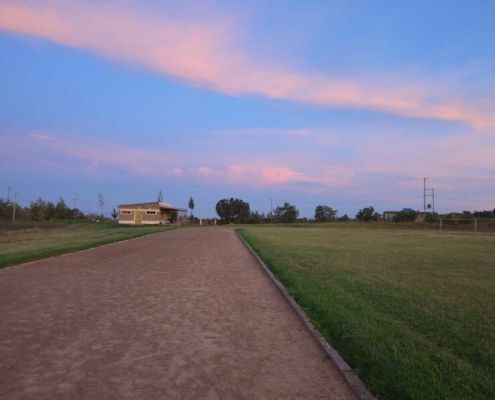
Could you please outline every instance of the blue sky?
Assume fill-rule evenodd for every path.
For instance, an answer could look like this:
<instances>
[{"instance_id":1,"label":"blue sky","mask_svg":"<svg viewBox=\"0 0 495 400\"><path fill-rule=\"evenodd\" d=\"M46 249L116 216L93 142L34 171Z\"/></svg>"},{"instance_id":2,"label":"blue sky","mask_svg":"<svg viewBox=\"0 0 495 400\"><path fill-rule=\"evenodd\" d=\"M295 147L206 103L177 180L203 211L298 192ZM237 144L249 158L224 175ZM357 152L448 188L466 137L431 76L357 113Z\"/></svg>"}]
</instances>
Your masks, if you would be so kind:
<instances>
[{"instance_id":1,"label":"blue sky","mask_svg":"<svg viewBox=\"0 0 495 400\"><path fill-rule=\"evenodd\" d=\"M422 208L422 177L427 177L436 191L439 211L495 208L495 46L495 3L491 2L311 2L283 2L57 1L0 1L0 150L1 164L0 185L18 193L22 204L38 196L53 200L61 196L85 211L96 209L97 192L104 193L107 211L117 204L153 200L162 188L166 200L183 207L191 194L195 198L199 217L214 216L214 205L221 197L242 197L262 212L283 201L295 202L304 216L311 216L317 203L333 205L342 215L372 204L379 210L407 207Z\"/></svg>"}]
</instances>

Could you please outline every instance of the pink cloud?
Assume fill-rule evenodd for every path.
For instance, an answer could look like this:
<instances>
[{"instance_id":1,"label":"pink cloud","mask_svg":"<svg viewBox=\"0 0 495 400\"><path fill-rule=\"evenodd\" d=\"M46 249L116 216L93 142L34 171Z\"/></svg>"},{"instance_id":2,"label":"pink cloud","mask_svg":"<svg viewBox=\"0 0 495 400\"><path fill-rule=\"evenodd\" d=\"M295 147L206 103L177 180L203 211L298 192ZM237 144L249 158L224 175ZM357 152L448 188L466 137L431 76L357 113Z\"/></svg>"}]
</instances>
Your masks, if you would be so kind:
<instances>
[{"instance_id":1,"label":"pink cloud","mask_svg":"<svg viewBox=\"0 0 495 400\"><path fill-rule=\"evenodd\" d=\"M355 172L347 166L332 166L316 167L288 160L282 155L273 154L269 162L251 156L247 153L241 152L235 155L238 163L232 163L230 159L219 155L213 159L201 158L194 154L182 154L164 149L146 150L98 140L83 140L79 138L63 138L45 133L37 132L31 134L12 137L3 137L0 155L10 160L19 161L21 165L34 169L38 165L48 166L55 163L67 172L79 171L85 173L98 174L105 173L110 169L116 169L136 175L155 177L166 176L172 179L185 179L189 182L194 181L216 184L245 184L253 186L261 185L308 184L322 185L326 187L346 185ZM190 166L199 161L205 163L197 167Z\"/></svg>"},{"instance_id":2,"label":"pink cloud","mask_svg":"<svg viewBox=\"0 0 495 400\"><path fill-rule=\"evenodd\" d=\"M287 184L308 184L320 185L326 188L332 186L347 186L354 175L352 168L343 166L325 166L318 168L311 168L310 171L304 172L296 167L283 164L283 159L278 159L276 164L269 164L255 160L247 161L242 164L233 164L228 166L227 178L234 183L244 183L248 182L254 185Z\"/></svg>"},{"instance_id":3,"label":"pink cloud","mask_svg":"<svg viewBox=\"0 0 495 400\"><path fill-rule=\"evenodd\" d=\"M251 182L259 184L274 184L294 182L306 182L311 179L303 174L303 173L296 171L290 167L282 165L241 165L237 164L228 166L228 177L235 182Z\"/></svg>"},{"instance_id":4,"label":"pink cloud","mask_svg":"<svg viewBox=\"0 0 495 400\"><path fill-rule=\"evenodd\" d=\"M91 51L111 59L138 64L197 85L234 95L255 94L277 99L283 99L322 105L369 109L410 117L432 118L449 121L460 121L478 127L495 125L493 112L479 109L465 100L451 101L449 92L430 84L419 84L375 78L347 80L323 74L292 71L284 66L267 65L266 60L257 60L242 51L234 25L229 18L219 18L215 21L200 23L143 12L141 8L131 8L128 3L114 2L102 4L94 2L56 1L34 1L6 2L0 5L0 29L35 36L68 46ZM438 98L442 99L433 103L428 98Z\"/></svg>"},{"instance_id":5,"label":"pink cloud","mask_svg":"<svg viewBox=\"0 0 495 400\"><path fill-rule=\"evenodd\" d=\"M471 187L483 193L494 193L483 179L492 179L495 171L495 139L482 133L467 133L428 141L428 145L411 137L384 133L361 137L358 143L352 143L355 152L339 162L332 159L332 153L319 156L308 148L298 152L296 157L285 151L273 151L268 159L261 154L255 155L247 148L225 154L219 153L214 157L177 149L171 152L166 148L143 149L93 139L59 137L43 132L36 132L28 135L16 134L0 136L0 158L4 165L27 171L38 169L52 172L85 174L90 176L111 177L116 173L147 178L163 177L169 181L183 184L244 185L255 188L259 187L283 189L309 194L345 192L351 197L360 195L375 199L378 193L389 190L411 193L422 193L422 177L431 177L435 188L441 193ZM315 145L321 150L317 135L309 135L316 140ZM345 144L345 134L340 139ZM473 182L472 177L481 179ZM209 147L202 149L208 153Z\"/></svg>"},{"instance_id":6,"label":"pink cloud","mask_svg":"<svg viewBox=\"0 0 495 400\"><path fill-rule=\"evenodd\" d=\"M202 166L195 169L195 170L199 175L206 176L210 175L214 172L213 171L211 168L204 166Z\"/></svg>"}]
</instances>

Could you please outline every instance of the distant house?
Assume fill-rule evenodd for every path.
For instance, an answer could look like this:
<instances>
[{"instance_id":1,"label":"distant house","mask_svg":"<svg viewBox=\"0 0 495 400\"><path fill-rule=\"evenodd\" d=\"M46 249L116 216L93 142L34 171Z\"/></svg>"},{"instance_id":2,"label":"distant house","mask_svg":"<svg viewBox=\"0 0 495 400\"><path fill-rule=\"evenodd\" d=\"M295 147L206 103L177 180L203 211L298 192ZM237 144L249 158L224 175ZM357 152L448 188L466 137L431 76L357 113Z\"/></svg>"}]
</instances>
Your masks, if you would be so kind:
<instances>
[{"instance_id":1,"label":"distant house","mask_svg":"<svg viewBox=\"0 0 495 400\"><path fill-rule=\"evenodd\" d=\"M399 211L384 211L383 214L383 221L394 221L394 218L401 212Z\"/></svg>"},{"instance_id":2,"label":"distant house","mask_svg":"<svg viewBox=\"0 0 495 400\"><path fill-rule=\"evenodd\" d=\"M184 219L185 209L173 207L170 203L158 202L126 204L119 205L119 224L138 225L155 225L180 223Z\"/></svg>"},{"instance_id":3,"label":"distant house","mask_svg":"<svg viewBox=\"0 0 495 400\"><path fill-rule=\"evenodd\" d=\"M404 208L400 211L384 211L383 214L383 221L391 222L392 221L396 221L396 217L400 214L411 214L414 216L409 221L419 222L420 223L425 222L425 217L424 213L415 210L411 208ZM407 220L403 218L399 220L405 220L403 221Z\"/></svg>"}]
</instances>

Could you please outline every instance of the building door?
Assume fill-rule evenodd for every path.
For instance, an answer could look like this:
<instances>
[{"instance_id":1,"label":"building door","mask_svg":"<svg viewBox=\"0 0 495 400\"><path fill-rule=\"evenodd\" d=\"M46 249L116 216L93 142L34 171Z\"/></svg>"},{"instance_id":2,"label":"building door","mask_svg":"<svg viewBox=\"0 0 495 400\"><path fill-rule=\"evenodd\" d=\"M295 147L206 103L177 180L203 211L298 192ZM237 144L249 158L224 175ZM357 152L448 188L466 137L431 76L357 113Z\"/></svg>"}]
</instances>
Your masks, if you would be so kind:
<instances>
[{"instance_id":1,"label":"building door","mask_svg":"<svg viewBox=\"0 0 495 400\"><path fill-rule=\"evenodd\" d=\"M138 225L140 225L142 222L142 211L138 210L135 210L135 214L134 223Z\"/></svg>"}]
</instances>

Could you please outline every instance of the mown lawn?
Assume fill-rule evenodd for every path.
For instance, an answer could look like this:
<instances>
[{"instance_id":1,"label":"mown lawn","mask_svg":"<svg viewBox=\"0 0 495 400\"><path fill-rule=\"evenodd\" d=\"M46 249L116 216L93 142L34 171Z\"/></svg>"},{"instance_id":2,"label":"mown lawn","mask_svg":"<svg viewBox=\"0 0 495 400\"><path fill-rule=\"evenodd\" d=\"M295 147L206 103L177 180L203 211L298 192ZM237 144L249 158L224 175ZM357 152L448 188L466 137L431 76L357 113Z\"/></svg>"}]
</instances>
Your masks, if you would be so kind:
<instances>
[{"instance_id":1,"label":"mown lawn","mask_svg":"<svg viewBox=\"0 0 495 400\"><path fill-rule=\"evenodd\" d=\"M399 229L376 229L335 226L327 224L323 227L242 227L241 233L304 309L329 342L340 352L374 394L383 399L495 399L495 234L445 233Z\"/></svg>"},{"instance_id":2,"label":"mown lawn","mask_svg":"<svg viewBox=\"0 0 495 400\"><path fill-rule=\"evenodd\" d=\"M89 248L126 239L134 238L151 233L169 230L174 228L169 226L144 226L132 227L109 223L78 223L46 228L36 228L16 230L0 230L0 268L11 265L65 253Z\"/></svg>"}]
</instances>

